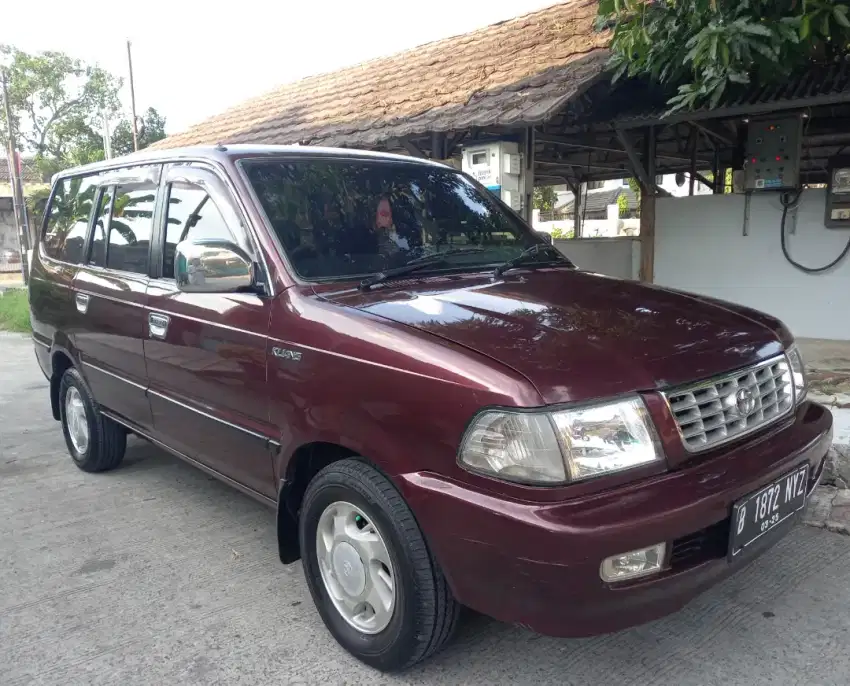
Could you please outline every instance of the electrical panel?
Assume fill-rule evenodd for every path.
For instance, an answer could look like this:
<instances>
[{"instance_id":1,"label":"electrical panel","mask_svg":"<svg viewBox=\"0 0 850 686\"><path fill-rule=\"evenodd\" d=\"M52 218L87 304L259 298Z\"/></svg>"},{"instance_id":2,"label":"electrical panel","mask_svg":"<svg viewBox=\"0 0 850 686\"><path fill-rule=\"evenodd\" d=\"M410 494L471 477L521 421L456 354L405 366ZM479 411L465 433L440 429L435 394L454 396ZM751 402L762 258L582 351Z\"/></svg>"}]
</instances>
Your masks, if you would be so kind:
<instances>
[{"instance_id":1,"label":"electrical panel","mask_svg":"<svg viewBox=\"0 0 850 686\"><path fill-rule=\"evenodd\" d=\"M832 158L829 163L829 176L826 199L825 227L836 229L850 229L850 156Z\"/></svg>"},{"instance_id":2,"label":"electrical panel","mask_svg":"<svg viewBox=\"0 0 850 686\"><path fill-rule=\"evenodd\" d=\"M462 169L498 196L514 210L522 210L521 174L522 167L518 144L510 141L489 142L462 149Z\"/></svg>"},{"instance_id":3,"label":"electrical panel","mask_svg":"<svg viewBox=\"0 0 850 686\"><path fill-rule=\"evenodd\" d=\"M802 119L797 116L780 119L754 119L750 121L748 131L745 166L745 191L792 190L797 189L800 184L800 165L802 138Z\"/></svg>"}]
</instances>

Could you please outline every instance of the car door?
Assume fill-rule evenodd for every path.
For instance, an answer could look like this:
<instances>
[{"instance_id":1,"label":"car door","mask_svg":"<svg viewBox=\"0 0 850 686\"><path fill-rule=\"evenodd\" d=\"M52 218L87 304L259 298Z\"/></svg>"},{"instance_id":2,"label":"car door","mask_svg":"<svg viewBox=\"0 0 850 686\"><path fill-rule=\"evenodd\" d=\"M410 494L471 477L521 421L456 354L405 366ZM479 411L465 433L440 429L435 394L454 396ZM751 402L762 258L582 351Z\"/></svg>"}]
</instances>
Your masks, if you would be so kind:
<instances>
[{"instance_id":1,"label":"car door","mask_svg":"<svg viewBox=\"0 0 850 686\"><path fill-rule=\"evenodd\" d=\"M166 169L162 185L164 204L159 230L156 272L148 287L148 317L144 347L150 386L149 393L156 435L165 444L255 492L274 498L277 490L273 473L272 447L278 444L279 434L270 423L266 382L266 354L271 301L259 293L189 293L180 291L174 279L174 260L176 244L184 240L222 239L234 242L251 256L258 255L243 218L226 184L211 170L176 164Z\"/></svg>"},{"instance_id":2,"label":"car door","mask_svg":"<svg viewBox=\"0 0 850 686\"><path fill-rule=\"evenodd\" d=\"M74 341L81 360L83 374L97 402L108 411L129 424L145 430L152 429L152 417L146 391L148 382L144 354L144 338L147 320L146 303L149 274L151 241L161 165L148 165L107 173L99 178L95 220L87 247L87 254L74 279L73 293L79 324L74 334Z\"/></svg>"}]
</instances>

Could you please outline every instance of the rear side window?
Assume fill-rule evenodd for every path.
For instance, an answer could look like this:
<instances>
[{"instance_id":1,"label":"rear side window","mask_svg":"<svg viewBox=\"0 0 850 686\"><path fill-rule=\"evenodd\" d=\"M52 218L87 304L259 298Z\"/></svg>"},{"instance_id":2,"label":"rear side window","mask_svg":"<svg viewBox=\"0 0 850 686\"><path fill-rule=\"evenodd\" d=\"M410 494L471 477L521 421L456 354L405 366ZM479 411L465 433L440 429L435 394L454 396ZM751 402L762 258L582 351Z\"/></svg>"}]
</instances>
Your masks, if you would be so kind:
<instances>
[{"instance_id":1,"label":"rear side window","mask_svg":"<svg viewBox=\"0 0 850 686\"><path fill-rule=\"evenodd\" d=\"M51 201L43 242L43 250L50 258L76 264L82 261L84 245L89 221L97 188L96 183L96 175L65 178L56 183Z\"/></svg>"},{"instance_id":2,"label":"rear side window","mask_svg":"<svg viewBox=\"0 0 850 686\"><path fill-rule=\"evenodd\" d=\"M116 186L114 190L114 198L108 230L106 262L106 268L143 274L148 274L149 249L153 225L153 216L157 190L155 185L150 183L133 184Z\"/></svg>"},{"instance_id":3,"label":"rear side window","mask_svg":"<svg viewBox=\"0 0 850 686\"><path fill-rule=\"evenodd\" d=\"M196 185L184 183L172 183L169 188L169 199L167 209L166 235L163 262L163 278L174 279L174 261L176 245L183 240L203 240L218 239L236 242L221 213L207 191Z\"/></svg>"}]
</instances>

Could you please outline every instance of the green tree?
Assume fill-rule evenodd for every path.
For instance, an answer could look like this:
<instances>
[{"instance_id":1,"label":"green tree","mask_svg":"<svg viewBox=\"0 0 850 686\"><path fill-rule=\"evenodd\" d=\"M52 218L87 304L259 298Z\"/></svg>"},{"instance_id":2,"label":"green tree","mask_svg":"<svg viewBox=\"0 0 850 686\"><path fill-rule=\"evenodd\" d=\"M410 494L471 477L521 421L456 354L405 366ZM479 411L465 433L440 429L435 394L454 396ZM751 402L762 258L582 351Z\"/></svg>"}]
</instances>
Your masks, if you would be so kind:
<instances>
[{"instance_id":1,"label":"green tree","mask_svg":"<svg viewBox=\"0 0 850 686\"><path fill-rule=\"evenodd\" d=\"M533 207L536 209L547 212L553 211L557 202L557 194L552 186L544 186L540 187L535 187L533 193Z\"/></svg>"},{"instance_id":2,"label":"green tree","mask_svg":"<svg viewBox=\"0 0 850 686\"><path fill-rule=\"evenodd\" d=\"M834 62L844 58L850 42L850 21L847 3L832 0L599 0L599 25L613 27L611 63L615 76L645 77L678 90L668 103L672 111L719 104L724 94L742 84L776 82L808 64Z\"/></svg>"},{"instance_id":3,"label":"green tree","mask_svg":"<svg viewBox=\"0 0 850 686\"><path fill-rule=\"evenodd\" d=\"M166 119L155 109L151 107L145 111L143 116L139 117L137 123L138 127L137 133L139 149L142 149L157 141L164 139L166 135L165 131ZM133 139L131 122L123 119L114 129L111 138L112 149L114 156L133 153Z\"/></svg>"},{"instance_id":4,"label":"green tree","mask_svg":"<svg viewBox=\"0 0 850 686\"><path fill-rule=\"evenodd\" d=\"M621 193L617 196L618 214L619 218L623 218L627 216L629 212L629 206L628 199L625 194Z\"/></svg>"},{"instance_id":5,"label":"green tree","mask_svg":"<svg viewBox=\"0 0 850 686\"><path fill-rule=\"evenodd\" d=\"M12 118L22 144L41 158L64 159L72 149L86 148L91 145L94 132L100 129L103 113L111 117L118 111L121 80L98 66L86 64L61 52L49 51L31 54L9 45L0 45L0 55L11 56L11 65L8 70L8 91ZM2 133L5 141L6 135L4 122Z\"/></svg>"}]
</instances>

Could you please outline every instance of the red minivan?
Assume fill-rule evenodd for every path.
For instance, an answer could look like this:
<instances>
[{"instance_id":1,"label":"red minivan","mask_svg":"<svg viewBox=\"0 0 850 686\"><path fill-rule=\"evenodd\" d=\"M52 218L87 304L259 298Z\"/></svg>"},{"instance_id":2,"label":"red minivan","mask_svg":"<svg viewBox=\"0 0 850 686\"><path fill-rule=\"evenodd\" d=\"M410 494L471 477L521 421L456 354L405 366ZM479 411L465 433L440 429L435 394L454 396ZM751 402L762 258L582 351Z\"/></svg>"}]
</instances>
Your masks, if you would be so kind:
<instances>
[{"instance_id":1,"label":"red minivan","mask_svg":"<svg viewBox=\"0 0 850 686\"><path fill-rule=\"evenodd\" d=\"M92 473L120 465L128 433L136 433L276 509L280 559L287 563L300 559L322 620L338 641L359 659L382 670L400 670L432 654L451 637L461 605L549 635L582 636L620 629L667 614L757 556L790 530L821 475L832 432L831 413L807 398L803 363L790 331L773 317L733 304L582 271L473 180L448 166L402 156L305 147L219 146L144 153L64 172L56 177L33 263L30 295L36 354L50 385L50 401L76 466Z\"/></svg>"}]
</instances>

